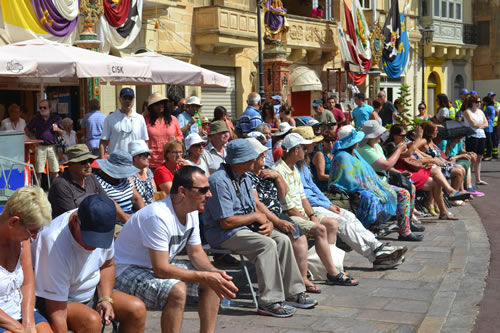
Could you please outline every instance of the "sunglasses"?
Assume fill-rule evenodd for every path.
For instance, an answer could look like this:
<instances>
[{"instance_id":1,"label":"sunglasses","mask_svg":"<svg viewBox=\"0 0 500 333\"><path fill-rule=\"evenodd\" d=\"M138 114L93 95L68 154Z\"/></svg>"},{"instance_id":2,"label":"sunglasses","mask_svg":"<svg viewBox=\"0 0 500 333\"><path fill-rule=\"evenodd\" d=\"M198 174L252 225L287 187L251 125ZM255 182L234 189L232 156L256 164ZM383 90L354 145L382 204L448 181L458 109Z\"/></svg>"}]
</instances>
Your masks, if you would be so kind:
<instances>
[{"instance_id":1,"label":"sunglasses","mask_svg":"<svg viewBox=\"0 0 500 333\"><path fill-rule=\"evenodd\" d=\"M84 160L79 162L81 165L85 165L89 163L90 164L92 164L94 161L94 159L86 159L88 160Z\"/></svg>"},{"instance_id":2,"label":"sunglasses","mask_svg":"<svg viewBox=\"0 0 500 333\"><path fill-rule=\"evenodd\" d=\"M48 109L48 106L40 106L40 109Z\"/></svg>"},{"instance_id":3,"label":"sunglasses","mask_svg":"<svg viewBox=\"0 0 500 333\"><path fill-rule=\"evenodd\" d=\"M138 155L139 157L144 158L148 158L150 155L151 157L151 153L147 152L139 154Z\"/></svg>"},{"instance_id":4,"label":"sunglasses","mask_svg":"<svg viewBox=\"0 0 500 333\"><path fill-rule=\"evenodd\" d=\"M205 194L210 190L210 186L200 187L194 186L190 186L192 187L188 187L192 189L197 189L200 194Z\"/></svg>"},{"instance_id":5,"label":"sunglasses","mask_svg":"<svg viewBox=\"0 0 500 333\"><path fill-rule=\"evenodd\" d=\"M480 104L481 102L481 100L477 100L474 102Z\"/></svg>"},{"instance_id":6,"label":"sunglasses","mask_svg":"<svg viewBox=\"0 0 500 333\"><path fill-rule=\"evenodd\" d=\"M421 107L419 108L417 109L419 110L425 110L425 108Z\"/></svg>"}]
</instances>

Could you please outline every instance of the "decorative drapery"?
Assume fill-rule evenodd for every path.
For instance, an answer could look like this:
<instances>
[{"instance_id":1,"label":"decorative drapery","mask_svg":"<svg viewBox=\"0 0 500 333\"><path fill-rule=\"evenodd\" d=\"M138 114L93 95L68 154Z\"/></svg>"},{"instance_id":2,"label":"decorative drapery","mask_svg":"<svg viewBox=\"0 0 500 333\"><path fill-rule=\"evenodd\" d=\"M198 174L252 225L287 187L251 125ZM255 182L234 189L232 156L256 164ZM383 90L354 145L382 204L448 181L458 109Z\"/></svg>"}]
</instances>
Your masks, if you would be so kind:
<instances>
[{"instance_id":1,"label":"decorative drapery","mask_svg":"<svg viewBox=\"0 0 500 333\"><path fill-rule=\"evenodd\" d=\"M104 11L104 15L109 24L113 27L120 27L128 18L129 11L131 7L130 4L131 0L103 0Z\"/></svg>"},{"instance_id":2,"label":"decorative drapery","mask_svg":"<svg viewBox=\"0 0 500 333\"><path fill-rule=\"evenodd\" d=\"M31 0L33 8L38 19L43 28L53 36L62 37L67 36L72 33L77 25L78 21L78 14L73 20L69 20L59 13L54 1L58 1L60 6L66 9L70 9L69 7L65 6L64 2L59 0ZM74 0L75 4L79 1Z\"/></svg>"},{"instance_id":3,"label":"decorative drapery","mask_svg":"<svg viewBox=\"0 0 500 333\"><path fill-rule=\"evenodd\" d=\"M106 18L106 13L107 9L105 7L105 14L101 18L98 24L101 40L105 41L103 48L104 51L109 50L110 46L112 46L118 49L122 49L127 47L135 40L141 29L142 23L142 16L143 0L130 0L128 14L124 23L117 27L114 27Z\"/></svg>"},{"instance_id":4,"label":"decorative drapery","mask_svg":"<svg viewBox=\"0 0 500 333\"><path fill-rule=\"evenodd\" d=\"M399 78L404 71L408 62L409 56L409 41L404 11L399 15L399 10L398 1L394 0L384 25L383 32L385 36L385 40L383 54L383 66L386 73L390 78Z\"/></svg>"}]
</instances>

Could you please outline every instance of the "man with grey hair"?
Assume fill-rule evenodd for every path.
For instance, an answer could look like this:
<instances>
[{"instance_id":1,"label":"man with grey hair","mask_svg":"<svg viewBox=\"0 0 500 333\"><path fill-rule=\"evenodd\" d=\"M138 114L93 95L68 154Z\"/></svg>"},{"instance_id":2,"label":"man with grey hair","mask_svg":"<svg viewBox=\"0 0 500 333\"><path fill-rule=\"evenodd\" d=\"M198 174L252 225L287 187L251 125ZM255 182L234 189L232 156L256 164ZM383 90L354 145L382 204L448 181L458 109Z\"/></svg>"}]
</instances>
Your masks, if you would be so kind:
<instances>
[{"instance_id":1,"label":"man with grey hair","mask_svg":"<svg viewBox=\"0 0 500 333\"><path fill-rule=\"evenodd\" d=\"M377 97L377 101L381 102L382 108L379 112L379 116L382 120L382 124L384 127L388 124L392 124L393 122L393 115L398 113L393 103L387 100L386 92L382 89L378 92Z\"/></svg>"},{"instance_id":2,"label":"man with grey hair","mask_svg":"<svg viewBox=\"0 0 500 333\"><path fill-rule=\"evenodd\" d=\"M236 125L236 130L237 134L241 137L246 137L250 132L255 131L256 127L263 122L259 109L261 105L261 97L257 92L253 92L248 95L247 101L248 105L246 109L241 116Z\"/></svg>"},{"instance_id":3,"label":"man with grey hair","mask_svg":"<svg viewBox=\"0 0 500 333\"><path fill-rule=\"evenodd\" d=\"M271 126L268 124L263 122L257 126L255 130L263 134L266 140L263 144L265 147L269 148L266 153L265 162L265 166L270 167L274 164L274 159L272 153Z\"/></svg>"}]
</instances>

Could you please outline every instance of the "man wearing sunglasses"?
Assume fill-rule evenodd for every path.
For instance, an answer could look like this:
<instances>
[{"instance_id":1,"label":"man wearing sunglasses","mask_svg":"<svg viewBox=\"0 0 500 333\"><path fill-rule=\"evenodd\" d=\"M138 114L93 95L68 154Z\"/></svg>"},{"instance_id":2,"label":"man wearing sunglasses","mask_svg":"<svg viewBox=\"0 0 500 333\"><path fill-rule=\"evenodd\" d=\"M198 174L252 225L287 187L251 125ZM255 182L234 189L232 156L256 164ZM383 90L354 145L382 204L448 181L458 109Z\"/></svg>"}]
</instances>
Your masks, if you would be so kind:
<instances>
[{"instance_id":1,"label":"man wearing sunglasses","mask_svg":"<svg viewBox=\"0 0 500 333\"><path fill-rule=\"evenodd\" d=\"M48 160L51 180L55 179L59 171L59 164L56 149L57 137L63 133L63 127L61 119L57 114L51 115L49 101L44 99L39 102L40 113L35 115L31 121L26 125L25 132L28 138L42 140L42 142L35 147L35 168L38 179L41 179L41 177Z\"/></svg>"},{"instance_id":2,"label":"man wearing sunglasses","mask_svg":"<svg viewBox=\"0 0 500 333\"><path fill-rule=\"evenodd\" d=\"M232 299L238 290L229 275L213 266L202 248L199 229L198 212L203 210L207 201L211 196L208 180L203 170L195 166L186 166L175 172L169 196L162 200L154 202L134 214L117 237L115 245L115 259L117 264L115 288L124 292L138 297L144 302L148 310L161 311L161 332L181 332L183 314L187 296L199 297L200 332L214 332L220 299L225 298ZM186 247L189 260L179 260L174 258Z\"/></svg>"}]
</instances>

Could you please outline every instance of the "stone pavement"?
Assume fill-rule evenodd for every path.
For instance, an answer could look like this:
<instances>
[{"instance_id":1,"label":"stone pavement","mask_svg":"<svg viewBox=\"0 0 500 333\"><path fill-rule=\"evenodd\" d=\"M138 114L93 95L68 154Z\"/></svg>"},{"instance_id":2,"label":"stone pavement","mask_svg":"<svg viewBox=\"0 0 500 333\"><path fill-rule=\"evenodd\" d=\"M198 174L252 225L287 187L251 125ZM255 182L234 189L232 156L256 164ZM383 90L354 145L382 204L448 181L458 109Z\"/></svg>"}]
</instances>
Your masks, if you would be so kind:
<instances>
[{"instance_id":1,"label":"stone pavement","mask_svg":"<svg viewBox=\"0 0 500 333\"><path fill-rule=\"evenodd\" d=\"M235 308L228 310L220 310L217 323L217 332L257 332L261 333L274 332L399 332L471 332L478 310L478 304L482 298L490 255L489 243L484 229L476 212L470 205L452 209L452 212L463 218L459 221L439 221L433 218L423 220L426 228L424 241L419 243L407 243L409 250L406 256L406 262L397 269L385 271L373 271L368 260L353 252L347 253L344 264L347 271L360 280L360 285L356 287L328 286L319 283L323 293L315 296L319 302L318 306L311 310L300 310L291 318L282 319L258 316L254 309ZM195 307L189 307L184 314L183 332L199 332L199 322ZM147 327L146 332L160 332L160 312L148 312ZM399 245L396 234L391 234L384 240ZM485 196L474 200L486 200ZM240 298L246 296L243 289ZM244 282L240 274L239 282Z\"/></svg>"}]
</instances>

